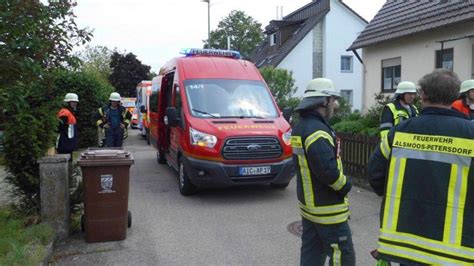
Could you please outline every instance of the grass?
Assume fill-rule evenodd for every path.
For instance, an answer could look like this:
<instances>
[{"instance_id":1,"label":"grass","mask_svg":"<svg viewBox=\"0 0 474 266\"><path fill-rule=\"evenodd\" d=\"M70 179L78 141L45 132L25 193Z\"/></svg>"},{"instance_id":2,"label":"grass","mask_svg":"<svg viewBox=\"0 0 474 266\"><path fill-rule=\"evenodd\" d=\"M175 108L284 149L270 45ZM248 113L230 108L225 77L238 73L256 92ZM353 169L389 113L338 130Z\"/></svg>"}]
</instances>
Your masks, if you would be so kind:
<instances>
[{"instance_id":1,"label":"grass","mask_svg":"<svg viewBox=\"0 0 474 266\"><path fill-rule=\"evenodd\" d=\"M37 265L43 261L47 254L46 246L50 243L54 236L53 228L45 224L38 224L25 227L25 219L16 215L10 209L0 209L0 265Z\"/></svg>"}]
</instances>

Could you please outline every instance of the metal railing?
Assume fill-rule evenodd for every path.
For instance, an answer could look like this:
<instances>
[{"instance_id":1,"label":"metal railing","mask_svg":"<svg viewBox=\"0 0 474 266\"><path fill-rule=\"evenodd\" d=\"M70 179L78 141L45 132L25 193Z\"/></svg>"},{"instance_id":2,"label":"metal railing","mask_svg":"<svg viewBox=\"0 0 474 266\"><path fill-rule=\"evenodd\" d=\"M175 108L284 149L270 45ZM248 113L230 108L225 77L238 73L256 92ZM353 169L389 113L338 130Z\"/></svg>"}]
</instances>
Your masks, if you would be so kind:
<instances>
[{"instance_id":1,"label":"metal railing","mask_svg":"<svg viewBox=\"0 0 474 266\"><path fill-rule=\"evenodd\" d=\"M348 133L336 133L341 142L341 157L344 169L344 174L354 177L361 178L365 178L367 175L367 165L370 157L373 152L378 144L380 140L379 136L367 136L358 134Z\"/></svg>"}]
</instances>

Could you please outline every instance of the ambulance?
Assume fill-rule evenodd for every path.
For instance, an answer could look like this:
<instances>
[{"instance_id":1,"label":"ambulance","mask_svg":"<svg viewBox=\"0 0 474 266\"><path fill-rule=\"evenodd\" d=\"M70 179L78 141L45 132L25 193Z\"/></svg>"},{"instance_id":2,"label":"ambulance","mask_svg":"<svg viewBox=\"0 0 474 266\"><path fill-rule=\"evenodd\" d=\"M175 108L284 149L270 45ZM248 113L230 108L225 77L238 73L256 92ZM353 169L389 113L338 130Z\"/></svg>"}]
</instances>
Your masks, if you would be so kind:
<instances>
[{"instance_id":1,"label":"ambulance","mask_svg":"<svg viewBox=\"0 0 474 266\"><path fill-rule=\"evenodd\" d=\"M196 193L200 188L219 187L248 184L268 184L273 187L282 189L287 187L295 173L292 161L292 151L290 143L291 127L276 104L274 99L264 80L253 63L240 59L240 55L237 51L202 49L186 49L181 52L185 56L172 59L161 68L157 80L160 84L157 105L150 106L151 127L156 129L156 133L151 134L151 142L157 149L157 159L159 163L166 163L177 171L181 195L190 195Z\"/></svg>"}]
</instances>

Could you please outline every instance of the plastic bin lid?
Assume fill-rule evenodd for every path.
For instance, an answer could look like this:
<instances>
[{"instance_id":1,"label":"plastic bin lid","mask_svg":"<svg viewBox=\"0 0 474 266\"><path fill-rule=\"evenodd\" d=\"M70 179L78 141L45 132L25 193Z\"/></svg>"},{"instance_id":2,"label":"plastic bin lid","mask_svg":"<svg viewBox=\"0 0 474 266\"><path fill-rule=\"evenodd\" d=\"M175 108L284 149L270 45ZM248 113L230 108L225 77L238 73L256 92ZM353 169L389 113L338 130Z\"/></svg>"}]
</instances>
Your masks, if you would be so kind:
<instances>
[{"instance_id":1,"label":"plastic bin lid","mask_svg":"<svg viewBox=\"0 0 474 266\"><path fill-rule=\"evenodd\" d=\"M112 149L108 148L106 149L102 149L92 148L94 149L89 149L83 153L82 152L80 160L91 160L100 159L98 160L107 159L129 159L131 156L130 152L126 151L122 149Z\"/></svg>"}]
</instances>

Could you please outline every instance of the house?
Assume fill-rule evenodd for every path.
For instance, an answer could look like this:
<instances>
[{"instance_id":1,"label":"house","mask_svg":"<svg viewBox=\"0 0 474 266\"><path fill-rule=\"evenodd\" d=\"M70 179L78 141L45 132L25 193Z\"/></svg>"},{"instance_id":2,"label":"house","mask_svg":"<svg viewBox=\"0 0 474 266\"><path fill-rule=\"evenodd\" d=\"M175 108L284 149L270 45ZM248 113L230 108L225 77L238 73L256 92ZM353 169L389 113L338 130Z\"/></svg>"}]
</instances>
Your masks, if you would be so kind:
<instances>
[{"instance_id":1,"label":"house","mask_svg":"<svg viewBox=\"0 0 474 266\"><path fill-rule=\"evenodd\" d=\"M362 55L364 72L363 81L364 86L363 101L363 112L375 104L374 95L381 93L388 95L394 92L398 83L404 80L416 82L425 74L439 68L451 69L458 74L461 80L474 78L474 0L466 1L387 1L374 18L354 41L347 51L362 48Z\"/></svg>"},{"instance_id":2,"label":"house","mask_svg":"<svg viewBox=\"0 0 474 266\"><path fill-rule=\"evenodd\" d=\"M302 96L309 81L314 78L323 77L332 79L342 94L352 105L354 109L360 109L362 102L362 65L354 53L346 49L367 24L365 20L340 0L313 0L313 1L291 13L279 20L272 20L265 30L266 38L257 48L252 58L257 67L270 66L286 69L292 71L297 89L295 96Z\"/></svg>"}]
</instances>

